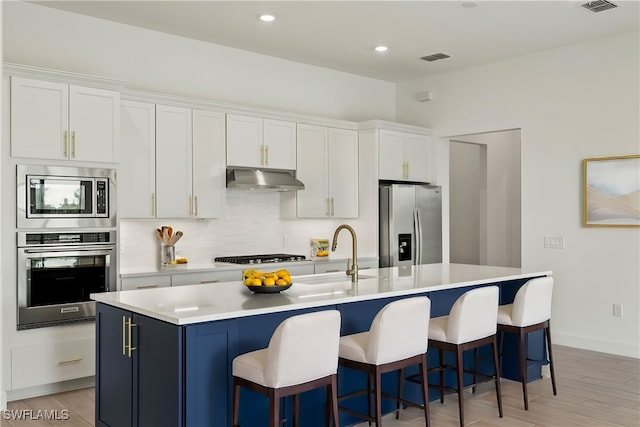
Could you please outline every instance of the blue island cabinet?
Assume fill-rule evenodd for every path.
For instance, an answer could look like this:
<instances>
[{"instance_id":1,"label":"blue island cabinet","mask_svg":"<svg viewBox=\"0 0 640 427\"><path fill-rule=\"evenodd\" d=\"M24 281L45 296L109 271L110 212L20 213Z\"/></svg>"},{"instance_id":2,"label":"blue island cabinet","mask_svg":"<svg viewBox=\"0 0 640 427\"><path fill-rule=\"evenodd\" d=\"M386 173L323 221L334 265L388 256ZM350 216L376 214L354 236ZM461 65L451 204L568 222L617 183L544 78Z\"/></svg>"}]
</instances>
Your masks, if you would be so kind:
<instances>
[{"instance_id":1,"label":"blue island cabinet","mask_svg":"<svg viewBox=\"0 0 640 427\"><path fill-rule=\"evenodd\" d=\"M107 427L178 427L183 426L183 348L183 333L180 327L104 304L98 303L96 315L96 426Z\"/></svg>"},{"instance_id":2,"label":"blue island cabinet","mask_svg":"<svg viewBox=\"0 0 640 427\"><path fill-rule=\"evenodd\" d=\"M253 307L246 307L247 316L177 325L98 302L96 318L96 427L228 427L231 423L232 360L240 354L266 347L276 327L288 317L313 311L336 309L342 314L341 335L367 331L371 321L382 307L393 300L426 294L432 300L431 317L446 315L455 300L464 292L477 286L491 285L485 284L397 296L378 298L261 314L249 314ZM267 398L247 389L241 389L240 422L243 427L265 427L268 417ZM319 389L302 394L301 400L301 425L312 427L325 425L324 407L327 393ZM541 365L546 363L543 335L531 334L527 342L529 381L540 378ZM505 338L502 377L519 379L517 343ZM366 385L366 375L340 368L337 387L342 394ZM500 304L511 303L516 291L527 279L498 281L501 290ZM418 402L421 398L417 384L406 383L404 396ZM397 374L388 373L383 380L383 389L394 394ZM280 410L282 416L290 420L292 413L291 398L282 399ZM340 413L340 425L354 425L356 418ZM365 398L349 405L355 410L366 411L367 402ZM436 366L437 352L428 352L428 366ZM465 367L473 367L472 352L465 354ZM492 372L492 365L487 358L478 366ZM393 410L393 404L384 401L384 413ZM453 386L455 378L448 374L444 382ZM437 399L436 390L431 390L430 399ZM472 379L465 376L465 384Z\"/></svg>"}]
</instances>

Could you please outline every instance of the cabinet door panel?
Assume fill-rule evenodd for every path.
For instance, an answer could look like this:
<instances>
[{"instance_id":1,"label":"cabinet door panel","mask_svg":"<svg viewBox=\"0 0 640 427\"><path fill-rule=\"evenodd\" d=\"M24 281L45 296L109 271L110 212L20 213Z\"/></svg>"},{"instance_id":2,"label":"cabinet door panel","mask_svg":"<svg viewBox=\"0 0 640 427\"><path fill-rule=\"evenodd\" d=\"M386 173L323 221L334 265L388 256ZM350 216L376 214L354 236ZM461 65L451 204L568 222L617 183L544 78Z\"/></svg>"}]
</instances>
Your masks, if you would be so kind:
<instances>
[{"instance_id":1,"label":"cabinet door panel","mask_svg":"<svg viewBox=\"0 0 640 427\"><path fill-rule=\"evenodd\" d=\"M68 131L68 85L56 83L15 77L11 77L11 156L16 157L43 158L48 159L66 159L67 140L64 133Z\"/></svg>"},{"instance_id":2,"label":"cabinet door panel","mask_svg":"<svg viewBox=\"0 0 640 427\"><path fill-rule=\"evenodd\" d=\"M191 110L184 108L156 105L156 190L157 218L187 218L191 217L192 203L192 143Z\"/></svg>"},{"instance_id":3,"label":"cabinet door panel","mask_svg":"<svg viewBox=\"0 0 640 427\"><path fill-rule=\"evenodd\" d=\"M403 180L403 165L405 160L404 153L404 135L400 132L385 130L379 130L379 171L378 175L379 179L388 180Z\"/></svg>"},{"instance_id":4,"label":"cabinet door panel","mask_svg":"<svg viewBox=\"0 0 640 427\"><path fill-rule=\"evenodd\" d=\"M135 346L134 355L134 382L133 393L138 402L134 407L133 419L137 421L137 427L179 427L183 425L183 376L182 329L177 326L136 314L133 314Z\"/></svg>"},{"instance_id":5,"label":"cabinet door panel","mask_svg":"<svg viewBox=\"0 0 640 427\"><path fill-rule=\"evenodd\" d=\"M193 110L193 193L194 197L193 206L193 216L200 218L218 218L222 216L223 204L226 179L225 173L224 140L224 114L198 110Z\"/></svg>"},{"instance_id":6,"label":"cabinet door panel","mask_svg":"<svg viewBox=\"0 0 640 427\"><path fill-rule=\"evenodd\" d=\"M431 163L431 151L430 138L424 135L406 134L405 137L405 158L408 165L408 180L422 182L432 182L431 173L432 166Z\"/></svg>"},{"instance_id":7,"label":"cabinet door panel","mask_svg":"<svg viewBox=\"0 0 640 427\"><path fill-rule=\"evenodd\" d=\"M120 185L118 193L119 201L118 205L119 209L118 215L122 218L154 218L155 212L155 104L130 101L122 101L120 110L121 114L121 130L120 135L122 155L118 175L118 181L125 185Z\"/></svg>"},{"instance_id":8,"label":"cabinet door panel","mask_svg":"<svg viewBox=\"0 0 640 427\"><path fill-rule=\"evenodd\" d=\"M263 131L264 135L263 143L265 148L265 161L267 168L276 169L296 170L296 123L283 121L269 120L265 119Z\"/></svg>"},{"instance_id":9,"label":"cabinet door panel","mask_svg":"<svg viewBox=\"0 0 640 427\"><path fill-rule=\"evenodd\" d=\"M329 129L329 140L328 151L329 155L328 168L329 193L331 206L331 216L338 218L358 218L358 136L356 131L339 129L332 129Z\"/></svg>"},{"instance_id":10,"label":"cabinet door panel","mask_svg":"<svg viewBox=\"0 0 640 427\"><path fill-rule=\"evenodd\" d=\"M329 208L327 178L327 158L328 131L326 127L300 124L297 128L297 178L305 184L305 190L297 191L297 216L304 218L326 218L330 215Z\"/></svg>"},{"instance_id":11,"label":"cabinet door panel","mask_svg":"<svg viewBox=\"0 0 640 427\"><path fill-rule=\"evenodd\" d=\"M263 157L261 153L261 146L263 139L263 123L262 119L253 117L232 115L227 115L227 121L226 160L227 166L252 167L261 167L263 162Z\"/></svg>"},{"instance_id":12,"label":"cabinet door panel","mask_svg":"<svg viewBox=\"0 0 640 427\"><path fill-rule=\"evenodd\" d=\"M69 102L70 106L69 121L70 142L69 159L104 162L118 162L119 113L120 97L119 93L115 91L77 86L71 85L69 89Z\"/></svg>"},{"instance_id":13,"label":"cabinet door panel","mask_svg":"<svg viewBox=\"0 0 640 427\"><path fill-rule=\"evenodd\" d=\"M123 347L125 343L123 335L123 317L130 317L131 313L126 311L102 304L97 304L96 321L96 356L97 360L96 367L96 425L127 427L133 425L133 403L132 384L133 380L132 359L127 356Z\"/></svg>"}]
</instances>

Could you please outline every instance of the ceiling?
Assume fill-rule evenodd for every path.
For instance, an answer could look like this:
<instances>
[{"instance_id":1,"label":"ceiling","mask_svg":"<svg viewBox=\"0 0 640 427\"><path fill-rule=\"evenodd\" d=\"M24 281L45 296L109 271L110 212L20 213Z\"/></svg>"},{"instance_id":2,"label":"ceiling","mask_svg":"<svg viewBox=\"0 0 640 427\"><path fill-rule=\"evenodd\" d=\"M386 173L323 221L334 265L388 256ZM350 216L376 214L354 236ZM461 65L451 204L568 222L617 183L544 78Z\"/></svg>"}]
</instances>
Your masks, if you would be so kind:
<instances>
[{"instance_id":1,"label":"ceiling","mask_svg":"<svg viewBox=\"0 0 640 427\"><path fill-rule=\"evenodd\" d=\"M596 13L581 7L586 1L397 1L98 1L87 1L33 1L45 6L222 45L392 82L398 82L422 77L426 75L460 69L585 41L638 30L640 18L640 1L612 1L619 7ZM419 58L441 52L451 57L430 63ZM258 15L265 12L277 15L275 22L265 23L258 20ZM388 45L389 51L378 54L372 49L379 44Z\"/></svg>"}]
</instances>

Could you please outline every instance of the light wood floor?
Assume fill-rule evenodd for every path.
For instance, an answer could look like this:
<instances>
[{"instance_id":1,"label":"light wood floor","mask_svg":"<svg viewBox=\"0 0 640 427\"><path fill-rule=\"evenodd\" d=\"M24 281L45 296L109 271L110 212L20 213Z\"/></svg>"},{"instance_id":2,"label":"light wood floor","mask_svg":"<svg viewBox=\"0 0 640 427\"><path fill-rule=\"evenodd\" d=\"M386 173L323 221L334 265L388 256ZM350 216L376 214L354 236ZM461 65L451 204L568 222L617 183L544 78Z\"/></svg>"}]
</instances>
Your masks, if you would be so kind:
<instances>
[{"instance_id":1,"label":"light wood floor","mask_svg":"<svg viewBox=\"0 0 640 427\"><path fill-rule=\"evenodd\" d=\"M483 427L492 426L527 427L540 426L577 427L640 426L640 360L559 346L554 346L558 395L553 397L550 379L545 378L529 384L529 410L524 412L520 384L509 380L503 380L502 387L504 410L504 418L498 418L495 394L492 387L483 387L481 392L475 395L465 394L465 417L467 426ZM17 420L6 420L7 413L0 413L0 427L50 427L54 426L75 427L94 426L94 388L79 390L12 402L8 404L9 410L32 410L34 415L40 410L69 410L69 419L59 421ZM445 403L434 402L430 404L431 427L458 427L457 400L455 394L445 397ZM384 421L384 427L408 427L425 426L420 410L408 409L401 413L399 421L388 417Z\"/></svg>"}]
</instances>

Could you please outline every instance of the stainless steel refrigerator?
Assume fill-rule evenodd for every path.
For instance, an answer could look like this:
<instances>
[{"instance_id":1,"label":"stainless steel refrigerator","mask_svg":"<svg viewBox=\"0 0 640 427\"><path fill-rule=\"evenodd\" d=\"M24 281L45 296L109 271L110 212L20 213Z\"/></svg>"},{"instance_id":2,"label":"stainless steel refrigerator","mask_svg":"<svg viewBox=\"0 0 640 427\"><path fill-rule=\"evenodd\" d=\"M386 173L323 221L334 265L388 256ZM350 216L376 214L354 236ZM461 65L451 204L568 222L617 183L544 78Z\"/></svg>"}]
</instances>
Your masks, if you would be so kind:
<instances>
[{"instance_id":1,"label":"stainless steel refrigerator","mask_svg":"<svg viewBox=\"0 0 640 427\"><path fill-rule=\"evenodd\" d=\"M442 262L442 218L441 187L418 184L406 184L394 183L392 184L380 184L379 191L379 243L380 267L404 266L418 264L438 263Z\"/></svg>"}]
</instances>

